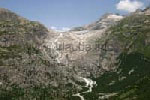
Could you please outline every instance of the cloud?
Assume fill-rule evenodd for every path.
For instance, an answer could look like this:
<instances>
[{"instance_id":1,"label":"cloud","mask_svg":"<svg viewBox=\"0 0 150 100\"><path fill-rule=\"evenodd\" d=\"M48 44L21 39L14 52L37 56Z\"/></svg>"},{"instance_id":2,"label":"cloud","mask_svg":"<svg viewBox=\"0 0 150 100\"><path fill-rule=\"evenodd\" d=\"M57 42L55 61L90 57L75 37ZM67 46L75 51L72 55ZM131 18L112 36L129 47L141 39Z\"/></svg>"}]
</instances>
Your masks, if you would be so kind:
<instances>
[{"instance_id":1,"label":"cloud","mask_svg":"<svg viewBox=\"0 0 150 100\"><path fill-rule=\"evenodd\" d=\"M71 29L67 27L64 27L60 30L65 31L69 31Z\"/></svg>"},{"instance_id":2,"label":"cloud","mask_svg":"<svg viewBox=\"0 0 150 100\"><path fill-rule=\"evenodd\" d=\"M142 8L144 5L143 3L137 0L120 0L120 1L116 6L117 9L120 10L129 12L133 12L138 9Z\"/></svg>"},{"instance_id":3,"label":"cloud","mask_svg":"<svg viewBox=\"0 0 150 100\"><path fill-rule=\"evenodd\" d=\"M52 26L50 29L51 29L58 32L65 32L70 30L70 28L66 27L59 28L57 27Z\"/></svg>"},{"instance_id":4,"label":"cloud","mask_svg":"<svg viewBox=\"0 0 150 100\"><path fill-rule=\"evenodd\" d=\"M57 30L57 27L52 26L51 29L53 30Z\"/></svg>"}]
</instances>

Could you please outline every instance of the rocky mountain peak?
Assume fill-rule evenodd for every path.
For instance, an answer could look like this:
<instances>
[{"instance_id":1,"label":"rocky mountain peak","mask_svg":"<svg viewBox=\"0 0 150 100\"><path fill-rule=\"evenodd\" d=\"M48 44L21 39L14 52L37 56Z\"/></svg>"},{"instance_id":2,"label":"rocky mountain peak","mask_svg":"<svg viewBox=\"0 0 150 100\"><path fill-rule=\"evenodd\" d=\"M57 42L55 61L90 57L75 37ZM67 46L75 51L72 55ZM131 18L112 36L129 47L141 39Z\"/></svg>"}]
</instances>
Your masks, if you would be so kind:
<instances>
[{"instance_id":1,"label":"rocky mountain peak","mask_svg":"<svg viewBox=\"0 0 150 100\"><path fill-rule=\"evenodd\" d=\"M150 7L148 7L144 9L138 9L134 12L129 15L144 15L142 14L146 15L150 15Z\"/></svg>"},{"instance_id":2,"label":"rocky mountain peak","mask_svg":"<svg viewBox=\"0 0 150 100\"><path fill-rule=\"evenodd\" d=\"M11 12L9 10L4 8L0 8L0 13L5 12Z\"/></svg>"},{"instance_id":3,"label":"rocky mountain peak","mask_svg":"<svg viewBox=\"0 0 150 100\"><path fill-rule=\"evenodd\" d=\"M102 29L107 28L112 25L124 18L123 16L111 13L107 13L105 14L99 19L97 21L90 24L86 25L82 27L76 27L71 30L76 31L91 30L98 30Z\"/></svg>"},{"instance_id":4,"label":"rocky mountain peak","mask_svg":"<svg viewBox=\"0 0 150 100\"><path fill-rule=\"evenodd\" d=\"M148 8L144 9L144 13L150 15L150 7L146 7Z\"/></svg>"},{"instance_id":5,"label":"rocky mountain peak","mask_svg":"<svg viewBox=\"0 0 150 100\"><path fill-rule=\"evenodd\" d=\"M90 30L97 30L107 28L112 25L116 23L116 22L121 20L122 18L123 20L123 16L120 15L107 13L108 14L106 14L103 16L97 21L93 23L86 26L84 27Z\"/></svg>"},{"instance_id":6,"label":"rocky mountain peak","mask_svg":"<svg viewBox=\"0 0 150 100\"><path fill-rule=\"evenodd\" d=\"M103 15L101 19L100 17L100 20L103 19L109 18L118 19L119 17L119 19L124 17L123 16L116 14L111 13L107 13Z\"/></svg>"},{"instance_id":7,"label":"rocky mountain peak","mask_svg":"<svg viewBox=\"0 0 150 100\"><path fill-rule=\"evenodd\" d=\"M19 20L19 22L24 21L25 21L25 18L24 18L9 10L4 8L0 8L0 20L5 21L3 20L8 21L18 22Z\"/></svg>"}]
</instances>

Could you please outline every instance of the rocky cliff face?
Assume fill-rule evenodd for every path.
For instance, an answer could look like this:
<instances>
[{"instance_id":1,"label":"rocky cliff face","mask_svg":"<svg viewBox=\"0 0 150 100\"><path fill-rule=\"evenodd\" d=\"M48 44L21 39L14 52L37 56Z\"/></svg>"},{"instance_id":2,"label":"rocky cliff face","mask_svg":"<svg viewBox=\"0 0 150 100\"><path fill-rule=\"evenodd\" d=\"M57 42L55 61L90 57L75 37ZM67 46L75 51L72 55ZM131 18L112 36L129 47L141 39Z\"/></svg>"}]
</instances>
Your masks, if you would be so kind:
<instances>
[{"instance_id":1,"label":"rocky cliff face","mask_svg":"<svg viewBox=\"0 0 150 100\"><path fill-rule=\"evenodd\" d=\"M75 28L69 31L65 32L59 32L55 34L53 38L49 37L46 41L45 45L48 47L52 48L56 51L56 57L59 62L65 64L66 66L70 66L70 68L75 68L71 70L73 70L78 73L77 74L77 75L86 77L89 76L95 76L95 77L99 75L102 69L108 69L108 70L110 69L106 67L109 65L104 65L105 62L104 59L102 64L100 63L100 59L103 59L103 57L100 57L100 55L102 44L97 42L97 41L106 35L105 32L110 26L114 25L120 21L122 18L123 20L123 16L121 16L113 14L108 14L104 16L99 20L93 23L86 26L82 27L82 31L77 28Z\"/></svg>"}]
</instances>

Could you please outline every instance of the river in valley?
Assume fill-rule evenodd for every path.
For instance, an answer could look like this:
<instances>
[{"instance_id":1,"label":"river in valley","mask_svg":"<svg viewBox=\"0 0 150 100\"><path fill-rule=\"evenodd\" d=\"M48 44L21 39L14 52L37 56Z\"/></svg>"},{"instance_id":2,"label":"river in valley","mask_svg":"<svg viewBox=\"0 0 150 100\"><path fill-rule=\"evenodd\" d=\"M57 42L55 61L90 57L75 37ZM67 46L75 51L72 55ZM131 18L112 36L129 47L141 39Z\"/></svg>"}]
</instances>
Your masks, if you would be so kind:
<instances>
[{"instance_id":1,"label":"river in valley","mask_svg":"<svg viewBox=\"0 0 150 100\"><path fill-rule=\"evenodd\" d=\"M92 79L80 77L82 79L82 81L83 79L86 84L84 87L88 88L88 90L80 93L75 94L72 96L76 96L80 98L82 100L86 100L83 98L85 97L80 94L84 93L87 93L92 92L92 89L95 84L96 86L96 81L90 80Z\"/></svg>"}]
</instances>

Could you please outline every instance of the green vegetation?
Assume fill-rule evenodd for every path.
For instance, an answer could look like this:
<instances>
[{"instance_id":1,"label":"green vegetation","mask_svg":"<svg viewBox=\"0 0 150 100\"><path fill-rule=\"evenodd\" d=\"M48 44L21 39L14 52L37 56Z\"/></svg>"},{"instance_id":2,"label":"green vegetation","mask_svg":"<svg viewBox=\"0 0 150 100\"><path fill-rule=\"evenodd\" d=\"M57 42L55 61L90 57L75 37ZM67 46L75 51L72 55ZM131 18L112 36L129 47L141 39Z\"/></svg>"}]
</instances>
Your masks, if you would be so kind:
<instances>
[{"instance_id":1,"label":"green vegetation","mask_svg":"<svg viewBox=\"0 0 150 100\"><path fill-rule=\"evenodd\" d=\"M47 86L48 87L43 87L43 85L39 86L33 86L35 87L24 89L26 88L20 88L16 85L12 85L11 88L7 89L0 87L0 100L34 100L32 99L41 100L54 100L54 98L58 98L53 95L57 94L54 92L60 92L58 91L53 87Z\"/></svg>"},{"instance_id":2,"label":"green vegetation","mask_svg":"<svg viewBox=\"0 0 150 100\"><path fill-rule=\"evenodd\" d=\"M19 54L19 53L23 51L22 47L17 45L11 45L13 46L5 47L0 47L0 59L6 59L11 58L20 57Z\"/></svg>"},{"instance_id":3,"label":"green vegetation","mask_svg":"<svg viewBox=\"0 0 150 100\"><path fill-rule=\"evenodd\" d=\"M123 53L117 58L120 60L118 69L116 70L118 71L108 72L104 73L101 77L95 79L96 83L97 81L97 86L93 88L93 89L92 93L89 93L84 95L86 99L87 100L98 100L99 95L100 97L99 93L118 93L118 95L114 97L110 98L110 100L149 100L150 88L149 90L150 84L150 59L145 57L143 54L135 53L125 54L127 53ZM111 84L109 84L113 82L115 83Z\"/></svg>"},{"instance_id":4,"label":"green vegetation","mask_svg":"<svg viewBox=\"0 0 150 100\"><path fill-rule=\"evenodd\" d=\"M130 50L145 54L145 56L149 56L150 58L150 55L148 51L150 50L150 27L149 29L150 21L150 16L144 15L131 15L133 16L129 16L124 19L115 26L110 28L111 32L112 32L111 37L112 38L118 39L117 40L118 42L117 43L124 48L124 50L130 51L128 50Z\"/></svg>"}]
</instances>

